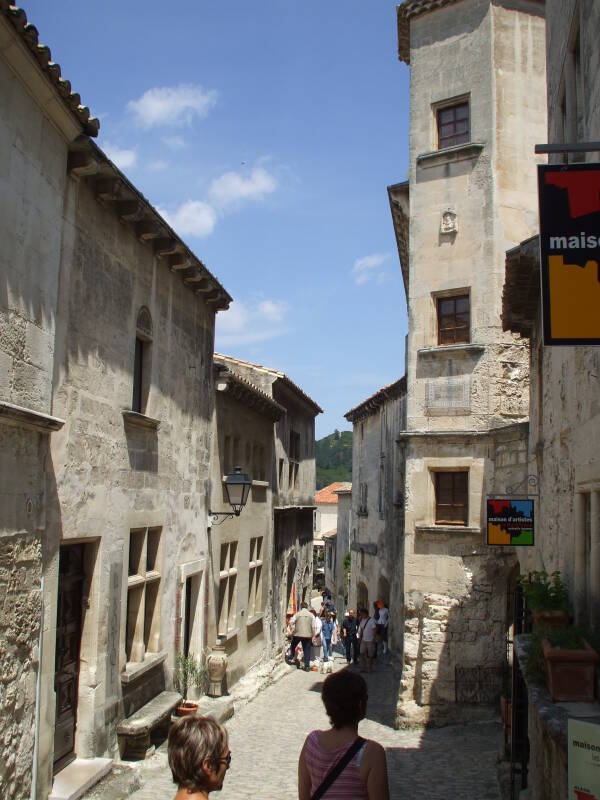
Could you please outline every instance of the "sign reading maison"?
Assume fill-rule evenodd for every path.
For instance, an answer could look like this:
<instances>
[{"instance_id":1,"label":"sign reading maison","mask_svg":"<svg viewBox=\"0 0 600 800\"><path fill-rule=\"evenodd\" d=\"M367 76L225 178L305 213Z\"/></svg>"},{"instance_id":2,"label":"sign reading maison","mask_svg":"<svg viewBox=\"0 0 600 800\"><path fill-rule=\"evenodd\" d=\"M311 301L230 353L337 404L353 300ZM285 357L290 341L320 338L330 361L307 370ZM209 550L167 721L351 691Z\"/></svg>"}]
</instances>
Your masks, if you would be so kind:
<instances>
[{"instance_id":1,"label":"sign reading maison","mask_svg":"<svg viewBox=\"0 0 600 800\"><path fill-rule=\"evenodd\" d=\"M534 503L533 499L487 498L487 545L514 546L534 546Z\"/></svg>"},{"instance_id":2,"label":"sign reading maison","mask_svg":"<svg viewBox=\"0 0 600 800\"><path fill-rule=\"evenodd\" d=\"M541 274L544 345L600 345L600 164L579 164L574 165L539 165L538 172L540 223Z\"/></svg>"}]
</instances>

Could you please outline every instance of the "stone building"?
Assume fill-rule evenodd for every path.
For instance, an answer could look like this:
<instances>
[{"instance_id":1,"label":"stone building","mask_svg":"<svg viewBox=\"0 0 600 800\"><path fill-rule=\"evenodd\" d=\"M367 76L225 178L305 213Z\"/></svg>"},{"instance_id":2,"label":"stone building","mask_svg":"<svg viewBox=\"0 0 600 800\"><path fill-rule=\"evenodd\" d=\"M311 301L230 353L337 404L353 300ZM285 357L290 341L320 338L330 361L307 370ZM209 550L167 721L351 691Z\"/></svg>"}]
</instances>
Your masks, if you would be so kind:
<instances>
[{"instance_id":1,"label":"stone building","mask_svg":"<svg viewBox=\"0 0 600 800\"><path fill-rule=\"evenodd\" d=\"M516 568L516 556L508 549L487 547L485 535L486 498L522 486L527 474L528 349L516 335L502 331L500 314L505 250L534 233L538 220L534 144L545 136L545 65L544 2L525 0L408 0L398 7L399 58L410 66L410 130L409 181L388 188L408 306L406 429L398 438L405 459L403 565L404 667L398 712L402 723L443 721L468 712L471 703L492 702L499 693L499 670L504 659L507 624L506 593Z\"/></svg>"},{"instance_id":2,"label":"stone building","mask_svg":"<svg viewBox=\"0 0 600 800\"><path fill-rule=\"evenodd\" d=\"M539 239L538 235L507 251L502 320L504 329L523 336L530 358L530 417L528 455L531 489L536 496L536 547L518 552L521 572L559 570L570 591L576 623L596 636L600 635L600 354L595 346L544 346L540 289ZM583 146L600 141L600 67L597 55L597 35L600 28L600 7L592 0L546 0L546 34L548 130L540 134L539 144ZM529 720L530 757L528 782L530 798L556 800L567 796L567 761L566 740L567 712L551 704L545 694L530 695ZM598 162L598 151L551 153L550 164ZM599 208L584 219L589 228L598 228Z\"/></svg>"},{"instance_id":3,"label":"stone building","mask_svg":"<svg viewBox=\"0 0 600 800\"><path fill-rule=\"evenodd\" d=\"M216 381L215 430L211 468L211 512L229 511L222 481L239 465L252 482L247 503L239 517L214 519L210 529L210 547L213 569L211 590L208 597L208 641L225 643L228 660L227 682L230 687L248 668L271 653L271 607L268 601L271 582L273 542L272 485L272 466L274 458L274 425L286 410L270 396L236 373L235 369L215 359Z\"/></svg>"},{"instance_id":4,"label":"stone building","mask_svg":"<svg viewBox=\"0 0 600 800\"><path fill-rule=\"evenodd\" d=\"M92 140L99 126L80 102L19 8L0 2L2 104L0 167L2 219L0 322L0 470L2 486L0 588L4 612L0 631L3 662L1 721L4 750L0 778L2 798L47 797L55 775L75 758L87 759L91 772L105 770L120 746L117 731L120 721L171 685L175 653L189 626L185 613L204 618L204 591L185 598L187 580L206 586L209 467L214 390L212 363L215 313L231 302L227 292ZM203 634L194 634L194 647L202 644Z\"/></svg>"},{"instance_id":5,"label":"stone building","mask_svg":"<svg viewBox=\"0 0 600 800\"><path fill-rule=\"evenodd\" d=\"M339 618L342 619L344 611L348 608L349 598L349 583L345 560L350 551L350 532L352 521L352 485L348 482L342 482L333 485L339 487L334 490L337 500L336 527L328 533L324 534L325 550L324 562L325 566L325 585L331 592Z\"/></svg>"},{"instance_id":6,"label":"stone building","mask_svg":"<svg viewBox=\"0 0 600 800\"><path fill-rule=\"evenodd\" d=\"M400 652L402 647L403 576L401 566L403 562L403 508L404 462L402 449L398 447L397 439L406 428L406 378L403 378L381 389L345 414L345 418L353 424L352 513L349 541L351 554L351 571L349 603L352 607L366 607L372 610L373 602L380 599L388 603L390 608L390 649Z\"/></svg>"},{"instance_id":7,"label":"stone building","mask_svg":"<svg viewBox=\"0 0 600 800\"><path fill-rule=\"evenodd\" d=\"M315 416L323 410L304 391L282 372L236 358L215 354L215 359L239 376L263 391L286 411L274 425L273 456L268 466L267 479L272 487L273 517L273 539L269 601L271 625L271 643L274 650L280 650L285 644L286 622L294 607L304 600L309 603L312 588L313 554L313 521L315 486Z\"/></svg>"}]
</instances>

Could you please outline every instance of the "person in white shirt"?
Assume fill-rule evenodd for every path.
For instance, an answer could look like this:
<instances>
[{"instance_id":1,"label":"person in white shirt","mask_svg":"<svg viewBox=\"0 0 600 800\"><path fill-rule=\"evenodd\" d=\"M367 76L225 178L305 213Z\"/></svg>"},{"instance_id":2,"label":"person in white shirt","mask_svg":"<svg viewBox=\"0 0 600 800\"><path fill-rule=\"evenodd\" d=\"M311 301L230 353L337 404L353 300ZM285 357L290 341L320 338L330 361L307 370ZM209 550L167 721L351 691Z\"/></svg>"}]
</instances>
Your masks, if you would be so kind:
<instances>
[{"instance_id":1,"label":"person in white shirt","mask_svg":"<svg viewBox=\"0 0 600 800\"><path fill-rule=\"evenodd\" d=\"M375 620L370 617L367 608L360 609L360 616L361 620L359 625L358 636L360 644L361 672L367 671L366 667L368 661L368 671L373 672L373 659L375 652L377 626Z\"/></svg>"},{"instance_id":2,"label":"person in white shirt","mask_svg":"<svg viewBox=\"0 0 600 800\"><path fill-rule=\"evenodd\" d=\"M313 618L312 629L313 636L312 641L312 661L319 661L321 647L322 641L321 637L322 627L322 621L313 608L312 612L314 616Z\"/></svg>"}]
</instances>

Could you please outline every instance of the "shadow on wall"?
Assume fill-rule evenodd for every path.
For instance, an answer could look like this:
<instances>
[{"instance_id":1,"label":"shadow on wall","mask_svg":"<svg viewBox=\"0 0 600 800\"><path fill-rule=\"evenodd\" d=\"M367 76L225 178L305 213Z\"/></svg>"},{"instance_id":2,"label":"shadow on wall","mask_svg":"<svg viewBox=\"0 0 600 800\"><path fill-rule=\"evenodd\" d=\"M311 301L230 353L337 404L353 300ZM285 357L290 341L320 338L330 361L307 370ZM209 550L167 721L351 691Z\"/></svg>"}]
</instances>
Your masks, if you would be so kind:
<instances>
[{"instance_id":1,"label":"shadow on wall","mask_svg":"<svg viewBox=\"0 0 600 800\"><path fill-rule=\"evenodd\" d=\"M459 598L418 591L407 592L405 610L404 669L398 708L399 727L411 727L418 724L434 726L495 717L498 711L507 651L507 635L511 621L507 598L507 589L513 569L514 556L499 553L492 557L464 556L464 568L469 585Z\"/></svg>"}]
</instances>

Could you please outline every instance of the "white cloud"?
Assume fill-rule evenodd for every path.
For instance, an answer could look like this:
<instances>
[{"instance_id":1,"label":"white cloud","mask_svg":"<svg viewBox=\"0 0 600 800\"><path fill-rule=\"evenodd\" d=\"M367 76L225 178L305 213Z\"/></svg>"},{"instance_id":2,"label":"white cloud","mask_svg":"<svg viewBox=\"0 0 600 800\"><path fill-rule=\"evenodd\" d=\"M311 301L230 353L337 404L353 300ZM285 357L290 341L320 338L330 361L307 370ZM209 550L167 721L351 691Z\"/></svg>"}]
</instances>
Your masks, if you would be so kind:
<instances>
[{"instance_id":1,"label":"white cloud","mask_svg":"<svg viewBox=\"0 0 600 800\"><path fill-rule=\"evenodd\" d=\"M135 149L123 149L118 146L108 142L103 143L103 150L119 169L124 169L134 167L137 160L137 153Z\"/></svg>"},{"instance_id":2,"label":"white cloud","mask_svg":"<svg viewBox=\"0 0 600 800\"><path fill-rule=\"evenodd\" d=\"M147 169L152 172L157 172L165 170L168 166L168 162L159 159L149 162Z\"/></svg>"},{"instance_id":3,"label":"white cloud","mask_svg":"<svg viewBox=\"0 0 600 800\"><path fill-rule=\"evenodd\" d=\"M187 235L201 237L209 235L212 231L216 223L216 215L212 206L205 202L189 200L181 205L172 213L160 208L157 209L159 212L179 235L183 236Z\"/></svg>"},{"instance_id":4,"label":"white cloud","mask_svg":"<svg viewBox=\"0 0 600 800\"><path fill-rule=\"evenodd\" d=\"M217 99L217 92L213 90L204 90L200 85L182 84L174 87L155 87L148 90L138 99L129 101L126 108L131 111L142 126L147 128L161 125L174 127L189 124L195 117L204 118L215 104Z\"/></svg>"},{"instance_id":5,"label":"white cloud","mask_svg":"<svg viewBox=\"0 0 600 800\"><path fill-rule=\"evenodd\" d=\"M390 253L385 254L374 254L360 258L355 261L352 269L352 273L355 277L355 284L360 285L366 283L372 278L376 278L377 282L380 283L386 280L387 273L383 272L377 272L380 266L390 258Z\"/></svg>"},{"instance_id":6,"label":"white cloud","mask_svg":"<svg viewBox=\"0 0 600 800\"><path fill-rule=\"evenodd\" d=\"M284 302L277 300L261 300L248 303L237 301L232 302L228 310L217 315L216 328L216 348L222 350L234 345L238 346L261 342L281 336L288 332L284 322L290 307Z\"/></svg>"},{"instance_id":7,"label":"white cloud","mask_svg":"<svg viewBox=\"0 0 600 800\"><path fill-rule=\"evenodd\" d=\"M232 205L243 199L259 199L275 191L277 184L276 178L261 166L254 168L248 177L233 171L227 172L212 181L209 190L209 196L214 205L222 209Z\"/></svg>"},{"instance_id":8,"label":"white cloud","mask_svg":"<svg viewBox=\"0 0 600 800\"><path fill-rule=\"evenodd\" d=\"M176 135L163 137L162 138L163 143L171 150L176 151L183 149L188 145L185 140L182 136Z\"/></svg>"}]
</instances>

